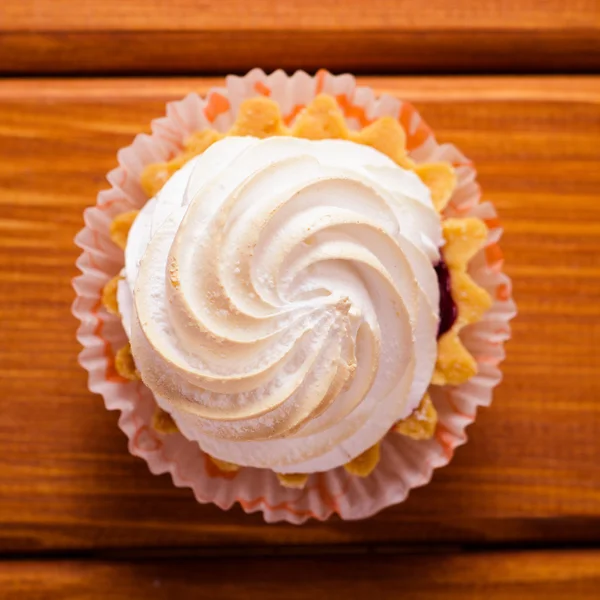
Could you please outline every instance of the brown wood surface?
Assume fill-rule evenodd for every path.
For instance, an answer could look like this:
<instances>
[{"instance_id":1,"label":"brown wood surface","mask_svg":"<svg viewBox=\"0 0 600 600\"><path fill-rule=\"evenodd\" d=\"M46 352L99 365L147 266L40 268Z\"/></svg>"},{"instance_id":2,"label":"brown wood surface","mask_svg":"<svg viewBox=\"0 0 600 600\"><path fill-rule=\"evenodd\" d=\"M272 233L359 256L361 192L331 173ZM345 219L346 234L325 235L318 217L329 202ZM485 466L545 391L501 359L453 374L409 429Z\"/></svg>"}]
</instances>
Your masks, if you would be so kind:
<instances>
[{"instance_id":1,"label":"brown wood surface","mask_svg":"<svg viewBox=\"0 0 600 600\"><path fill-rule=\"evenodd\" d=\"M365 72L544 72L593 70L600 68L600 5L597 0L453 0L369 0L204 0L79 0L3 0L0 4L0 73L195 73L213 73L248 69L254 67L316 70L320 67Z\"/></svg>"},{"instance_id":2,"label":"brown wood surface","mask_svg":"<svg viewBox=\"0 0 600 600\"><path fill-rule=\"evenodd\" d=\"M466 446L459 449L450 467L437 471L430 486L414 491L405 504L387 510L368 522L265 526L258 515L247 516L237 507L226 514L212 506L197 506L189 490L175 488L167 476L153 477L141 460L128 455L125 436L117 429L117 414L105 411L101 399L87 391L85 374L77 363L76 323L70 312L77 251L72 239L82 225L82 211L106 185L103 175L115 166L115 152L164 111L164 103L193 89L204 91L209 80L54 80L0 81L0 552L167 546L376 542L535 543L600 540L600 257L600 77L563 78L371 78L364 82L415 102L440 139L454 142L476 161L485 196L496 204L506 229L503 245L507 271L514 279L514 293L520 309L504 367L505 379L490 409L482 409ZM61 577L78 579L76 567L65 565ZM90 573L109 578L108 567L97 566Z\"/></svg>"},{"instance_id":3,"label":"brown wood surface","mask_svg":"<svg viewBox=\"0 0 600 600\"><path fill-rule=\"evenodd\" d=\"M547 600L597 600L600 587L600 552L574 552L539 552L464 554L392 555L373 554L330 557L316 555L304 558L204 558L189 560L131 563L91 562L25 562L9 564L0 573L0 589L5 600L37 599L92 600L115 600L176 598L181 600L200 598L236 600L329 599L363 600L367 598L425 600Z\"/></svg>"}]
</instances>

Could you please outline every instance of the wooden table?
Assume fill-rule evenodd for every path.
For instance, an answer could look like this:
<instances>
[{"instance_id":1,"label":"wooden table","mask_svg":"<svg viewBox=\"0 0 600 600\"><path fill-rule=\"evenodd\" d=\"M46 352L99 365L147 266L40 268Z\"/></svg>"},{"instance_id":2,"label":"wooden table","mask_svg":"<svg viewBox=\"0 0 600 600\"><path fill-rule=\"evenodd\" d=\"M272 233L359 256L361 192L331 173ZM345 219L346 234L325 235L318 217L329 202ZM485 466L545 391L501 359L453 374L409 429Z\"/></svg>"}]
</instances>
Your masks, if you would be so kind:
<instances>
[{"instance_id":1,"label":"wooden table","mask_svg":"<svg viewBox=\"0 0 600 600\"><path fill-rule=\"evenodd\" d=\"M0 136L0 598L368 598L600 598L600 104L600 5L594 0L542 3L531 0L475 3L374 0L366 17L358 0L269 3L116 0L102 2L59 0L4 0L0 12ZM486 198L494 202L505 226L503 249L519 310L504 367L505 379L491 408L482 410L450 466L437 472L430 486L413 491L407 501L367 521L264 525L260 516L196 505L189 490L175 488L167 476L152 477L143 462L129 455L115 415L87 390L85 373L77 364L76 323L70 312L76 256L73 238L82 225L82 211L106 185L104 174L116 165L115 152L164 111L164 103L192 90L203 91L218 81L192 75L243 70L252 66L319 67L391 74L361 81L414 102L441 139L454 142L476 162ZM472 73L499 71L526 74L482 76ZM401 71L430 76L398 76ZM173 71L186 77L162 78ZM461 75L432 76L445 71Z\"/></svg>"}]
</instances>

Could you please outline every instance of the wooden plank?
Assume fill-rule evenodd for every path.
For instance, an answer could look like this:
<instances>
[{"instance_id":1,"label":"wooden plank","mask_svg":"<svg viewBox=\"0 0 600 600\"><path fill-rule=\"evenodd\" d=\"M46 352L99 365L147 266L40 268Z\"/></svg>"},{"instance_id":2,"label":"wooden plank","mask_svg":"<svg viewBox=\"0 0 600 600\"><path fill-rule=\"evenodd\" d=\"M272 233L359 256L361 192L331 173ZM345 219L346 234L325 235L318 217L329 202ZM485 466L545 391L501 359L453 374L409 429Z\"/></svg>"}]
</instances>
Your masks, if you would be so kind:
<instances>
[{"instance_id":1,"label":"wooden plank","mask_svg":"<svg viewBox=\"0 0 600 600\"><path fill-rule=\"evenodd\" d=\"M199 597L230 600L330 598L361 599L375 596L383 600L401 597L417 600L513 600L597 599L600 586L600 552L595 551L465 554L387 555L372 553L361 556L348 555L335 557L315 556L303 558L221 558L134 563L126 562L14 562L0 566L0 584L5 599L85 598L89 600L144 598L148 600L174 597L182 600Z\"/></svg>"},{"instance_id":2,"label":"wooden plank","mask_svg":"<svg viewBox=\"0 0 600 600\"><path fill-rule=\"evenodd\" d=\"M0 5L0 73L219 73L244 70L260 65L265 68L350 70L358 72L458 72L525 71L548 72L597 69L600 65L600 5L594 0L548 0L499 0L477 3L467 0L420 2L416 0L371 0L367 9L363 0L288 0L282 1L256 0L250 5L243 0L207 0L200 5L190 0L103 0L4 0Z\"/></svg>"},{"instance_id":3,"label":"wooden plank","mask_svg":"<svg viewBox=\"0 0 600 600\"><path fill-rule=\"evenodd\" d=\"M168 476L152 477L142 461L127 454L125 438L117 428L117 414L105 412L101 400L87 391L85 374L78 366L70 280L76 273L73 237L82 225L82 211L106 185L103 175L115 165L115 152L164 111L164 102L193 89L206 90L207 80L158 80L0 81L0 341L0 551L211 544L393 542L435 542L588 541L600 539L600 380L600 353L596 350L600 334L600 170L600 78L579 78L371 78L364 82L414 101L441 139L456 142L477 164L485 196L496 204L506 229L503 247L520 309L504 369L506 377L491 408L482 410L465 447L459 449L450 467L437 471L431 485L413 492L407 502L367 522L264 526L259 515L245 516L237 507L226 514L211 506L197 506L188 490L174 488Z\"/></svg>"}]
</instances>

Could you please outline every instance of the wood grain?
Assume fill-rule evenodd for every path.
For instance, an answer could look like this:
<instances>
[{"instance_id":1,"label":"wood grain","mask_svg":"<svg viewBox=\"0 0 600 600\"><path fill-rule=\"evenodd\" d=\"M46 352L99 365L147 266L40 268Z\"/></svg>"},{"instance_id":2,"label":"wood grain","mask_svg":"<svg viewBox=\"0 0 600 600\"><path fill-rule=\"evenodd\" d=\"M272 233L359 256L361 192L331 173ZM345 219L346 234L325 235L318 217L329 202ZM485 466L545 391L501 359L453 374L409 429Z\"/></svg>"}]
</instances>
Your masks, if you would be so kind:
<instances>
[{"instance_id":1,"label":"wood grain","mask_svg":"<svg viewBox=\"0 0 600 600\"><path fill-rule=\"evenodd\" d=\"M0 572L0 585L6 600L25 598L79 600L144 598L150 600L174 597L183 600L200 596L216 600L256 599L265 600L320 598L364 599L375 596L382 599L409 598L413 600L528 600L597 599L600 586L600 553L596 551L581 552L538 552L469 554L385 555L371 553L360 556L346 555L333 558L316 555L304 558L222 558L134 563L74 562L26 562L7 564Z\"/></svg>"},{"instance_id":2,"label":"wood grain","mask_svg":"<svg viewBox=\"0 0 600 600\"><path fill-rule=\"evenodd\" d=\"M87 391L85 373L78 366L70 280L76 273L73 237L82 225L82 211L106 185L103 174L115 166L115 152L164 111L164 102L193 89L204 91L210 80L45 80L0 82L0 517L0 551L43 551L56 549L164 546L378 542L455 543L581 541L600 540L600 352L600 202L600 77L562 78L370 78L364 82L415 102L440 139L454 142L477 163L485 196L496 204L506 229L503 245L507 271L514 279L514 293L520 309L504 368L505 379L491 408L483 410L469 431L470 442L458 451L451 465L437 472L431 485L413 492L407 502L365 523L311 523L300 528L283 525L264 526L259 515L246 516L237 507L228 513L195 503L189 491L174 488L168 476L152 477L143 462L129 455L115 415L104 410L101 399Z\"/></svg>"},{"instance_id":3,"label":"wood grain","mask_svg":"<svg viewBox=\"0 0 600 600\"><path fill-rule=\"evenodd\" d=\"M351 70L355 72L522 72L591 71L600 67L600 5L594 0L489 0L485 2L433 0L424 3L417 0L370 0L367 10L364 0L286 0L275 2L268 0L206 0L200 4L194 0L103 0L4 0L0 5L0 73L217 73L246 70L258 65L266 68Z\"/></svg>"}]
</instances>

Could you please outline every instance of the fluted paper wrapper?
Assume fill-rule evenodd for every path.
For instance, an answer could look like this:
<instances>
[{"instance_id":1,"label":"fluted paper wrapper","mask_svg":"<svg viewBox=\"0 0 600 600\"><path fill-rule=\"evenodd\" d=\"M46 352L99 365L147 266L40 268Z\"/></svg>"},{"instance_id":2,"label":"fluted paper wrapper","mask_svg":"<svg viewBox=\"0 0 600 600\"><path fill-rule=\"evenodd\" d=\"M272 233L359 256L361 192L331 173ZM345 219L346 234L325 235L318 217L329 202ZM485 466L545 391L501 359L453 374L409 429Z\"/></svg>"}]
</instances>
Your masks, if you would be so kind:
<instances>
[{"instance_id":1,"label":"fluted paper wrapper","mask_svg":"<svg viewBox=\"0 0 600 600\"><path fill-rule=\"evenodd\" d=\"M89 389L103 397L107 409L121 411L119 425L129 440L129 452L144 459L154 475L169 472L176 486L191 488L197 500L228 509L237 501L247 513L261 510L267 522L286 521L299 524L312 517L323 521L336 512L342 519L362 519L405 499L411 489L428 483L434 469L448 464L456 447L466 442L466 427L475 419L477 407L491 404L493 388L502 380L498 365L504 357L503 342L510 337L509 320L515 314L510 281L501 271L503 259L497 244L502 233L492 204L482 201L473 166L453 145L437 143L431 131L411 105L389 95L377 96L371 89L358 86L351 75L335 76L321 70L314 78L301 71L289 76L280 70L269 75L255 69L243 77L227 76L224 87L212 89L205 98L192 93L180 101L168 103L166 116L152 122L152 135L138 135L130 146L117 152L119 166L107 175L111 188L98 194L97 204L84 212L85 227L75 239L82 252L76 264L83 273L73 281L77 296L72 311L81 322L77 335L83 348L78 361L89 372ZM347 474L343 468L311 475L304 490L283 488L272 471L244 468L235 473L221 473L195 443L178 434L159 434L150 425L156 406L152 393L140 382L130 382L120 377L114 367L114 353L127 342L119 317L109 314L101 305L100 297L104 284L123 268L124 254L109 240L109 227L113 218L124 211L139 208L148 200L139 183L144 165L169 159L181 152L184 141L194 132L210 127L225 132L232 124L243 99L265 94L276 100L287 123L319 92L336 96L352 129L386 114L398 118L406 133L409 155L418 162L452 162L458 175L458 186L445 213L449 216L478 216L486 222L490 231L487 245L470 263L469 271L474 280L491 294L495 302L482 321L463 329L461 338L478 363L478 374L460 387L432 387L430 393L440 416L434 439L419 442L392 432L382 442L380 463L369 477L361 478Z\"/></svg>"}]
</instances>

